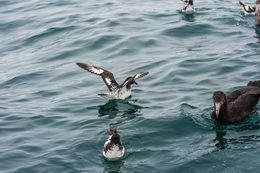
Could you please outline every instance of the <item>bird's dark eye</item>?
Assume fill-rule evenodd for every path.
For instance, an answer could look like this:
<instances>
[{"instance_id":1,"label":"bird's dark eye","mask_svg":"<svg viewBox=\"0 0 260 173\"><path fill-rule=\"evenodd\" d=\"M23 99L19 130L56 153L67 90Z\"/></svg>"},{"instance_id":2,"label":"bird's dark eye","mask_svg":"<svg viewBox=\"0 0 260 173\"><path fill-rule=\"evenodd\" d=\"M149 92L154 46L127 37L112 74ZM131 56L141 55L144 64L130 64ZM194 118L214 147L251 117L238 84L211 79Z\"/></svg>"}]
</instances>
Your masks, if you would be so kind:
<instances>
[{"instance_id":1,"label":"bird's dark eye","mask_svg":"<svg viewBox=\"0 0 260 173\"><path fill-rule=\"evenodd\" d=\"M218 103L219 102L222 100L221 98L217 96L215 99Z\"/></svg>"}]
</instances>

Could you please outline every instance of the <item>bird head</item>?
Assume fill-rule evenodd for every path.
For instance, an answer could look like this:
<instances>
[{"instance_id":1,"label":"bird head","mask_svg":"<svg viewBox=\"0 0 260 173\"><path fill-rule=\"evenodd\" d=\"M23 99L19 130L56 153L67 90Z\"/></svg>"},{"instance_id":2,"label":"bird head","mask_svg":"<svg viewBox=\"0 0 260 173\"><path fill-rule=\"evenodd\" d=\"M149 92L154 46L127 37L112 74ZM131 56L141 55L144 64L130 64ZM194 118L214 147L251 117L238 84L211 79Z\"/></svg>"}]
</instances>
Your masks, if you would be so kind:
<instances>
[{"instance_id":1,"label":"bird head","mask_svg":"<svg viewBox=\"0 0 260 173\"><path fill-rule=\"evenodd\" d=\"M121 144L120 139L120 135L116 133L117 134L113 134L111 138L111 143L116 144Z\"/></svg>"},{"instance_id":2,"label":"bird head","mask_svg":"<svg viewBox=\"0 0 260 173\"><path fill-rule=\"evenodd\" d=\"M109 136L113 136L111 135L117 134L117 128L113 129L108 129L110 130L106 129L106 130Z\"/></svg>"},{"instance_id":3,"label":"bird head","mask_svg":"<svg viewBox=\"0 0 260 173\"><path fill-rule=\"evenodd\" d=\"M216 119L218 119L221 111L222 107L226 101L226 95L221 91L216 91L216 93L215 91L213 95L214 111L216 115Z\"/></svg>"},{"instance_id":4,"label":"bird head","mask_svg":"<svg viewBox=\"0 0 260 173\"><path fill-rule=\"evenodd\" d=\"M186 5L193 5L193 0L183 0Z\"/></svg>"},{"instance_id":5,"label":"bird head","mask_svg":"<svg viewBox=\"0 0 260 173\"><path fill-rule=\"evenodd\" d=\"M130 76L131 77L126 78L126 81L125 79L124 84L127 80L129 82L127 83L131 85L134 84L138 85L138 84L134 79L134 78Z\"/></svg>"}]
</instances>

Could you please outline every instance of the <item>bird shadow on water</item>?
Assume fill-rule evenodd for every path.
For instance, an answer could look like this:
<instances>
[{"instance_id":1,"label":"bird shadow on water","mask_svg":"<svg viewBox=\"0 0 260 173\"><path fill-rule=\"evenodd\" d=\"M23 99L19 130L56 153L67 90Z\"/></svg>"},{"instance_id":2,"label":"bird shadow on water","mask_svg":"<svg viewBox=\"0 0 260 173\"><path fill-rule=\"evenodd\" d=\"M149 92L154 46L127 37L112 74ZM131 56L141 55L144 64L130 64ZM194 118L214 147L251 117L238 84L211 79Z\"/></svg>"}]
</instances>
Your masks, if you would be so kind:
<instances>
[{"instance_id":1,"label":"bird shadow on water","mask_svg":"<svg viewBox=\"0 0 260 173\"><path fill-rule=\"evenodd\" d=\"M182 20L184 20L188 22L195 22L195 18L194 14L182 14Z\"/></svg>"},{"instance_id":2,"label":"bird shadow on water","mask_svg":"<svg viewBox=\"0 0 260 173\"><path fill-rule=\"evenodd\" d=\"M104 172L115 173L116 173L120 172L120 168L123 166L124 162L122 160L110 161L105 159L103 162L104 168Z\"/></svg>"},{"instance_id":3,"label":"bird shadow on water","mask_svg":"<svg viewBox=\"0 0 260 173\"><path fill-rule=\"evenodd\" d=\"M260 135L255 135L255 133L254 132L259 130L260 128L260 117L258 116L252 116L240 124L232 125L222 125L216 124L215 128L216 134L216 136L214 140L213 138L213 142L215 142L215 145L218 150L229 149L244 147L250 145L255 145L255 143L260 142ZM244 131L248 131L248 135L244 135L246 134L244 132L243 135L239 136L232 136L234 132L241 132ZM227 134L231 134L228 137Z\"/></svg>"},{"instance_id":4,"label":"bird shadow on water","mask_svg":"<svg viewBox=\"0 0 260 173\"><path fill-rule=\"evenodd\" d=\"M102 105L99 106L99 111L98 109L99 117L100 117L108 119L117 119L117 121L109 125L114 125L120 123L134 118L139 115L140 115L140 112L143 107L140 106L136 104L134 104L135 101L136 103L136 100L132 100L129 98L130 99L122 100L109 100L106 104ZM134 102L132 103L130 102Z\"/></svg>"}]
</instances>

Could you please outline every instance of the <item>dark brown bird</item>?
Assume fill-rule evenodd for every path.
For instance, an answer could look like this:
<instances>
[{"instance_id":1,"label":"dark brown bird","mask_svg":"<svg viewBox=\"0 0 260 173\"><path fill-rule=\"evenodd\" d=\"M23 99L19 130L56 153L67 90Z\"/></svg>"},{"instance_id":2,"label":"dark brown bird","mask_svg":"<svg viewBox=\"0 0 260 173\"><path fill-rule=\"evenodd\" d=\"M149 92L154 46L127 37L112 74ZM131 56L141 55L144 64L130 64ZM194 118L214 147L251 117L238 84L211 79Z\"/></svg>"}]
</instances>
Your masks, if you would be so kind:
<instances>
[{"instance_id":1,"label":"dark brown bird","mask_svg":"<svg viewBox=\"0 0 260 173\"><path fill-rule=\"evenodd\" d=\"M214 119L218 122L222 123L223 124L231 124L238 123L242 121L247 117L254 111L256 111L256 106L260 98L260 80L256 81L250 81L245 88L241 88L232 92L232 93L227 96L221 91L218 91L214 92L213 96L214 110L211 114L212 119Z\"/></svg>"}]
</instances>

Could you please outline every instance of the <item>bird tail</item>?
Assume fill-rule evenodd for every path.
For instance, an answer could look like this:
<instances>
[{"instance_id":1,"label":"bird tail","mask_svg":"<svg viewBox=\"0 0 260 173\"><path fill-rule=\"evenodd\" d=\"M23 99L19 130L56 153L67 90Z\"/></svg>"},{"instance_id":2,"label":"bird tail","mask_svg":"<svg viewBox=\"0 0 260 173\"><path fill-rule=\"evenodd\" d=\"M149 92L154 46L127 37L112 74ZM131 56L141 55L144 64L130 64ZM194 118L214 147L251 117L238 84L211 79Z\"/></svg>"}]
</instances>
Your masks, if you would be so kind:
<instances>
[{"instance_id":1,"label":"bird tail","mask_svg":"<svg viewBox=\"0 0 260 173\"><path fill-rule=\"evenodd\" d=\"M258 87L260 90L260 80L256 80L258 81L250 81L247 85L247 86L251 86Z\"/></svg>"},{"instance_id":2,"label":"bird tail","mask_svg":"<svg viewBox=\"0 0 260 173\"><path fill-rule=\"evenodd\" d=\"M110 94L98 94L99 96L104 98L108 100L111 100L116 99L114 95Z\"/></svg>"}]
</instances>

